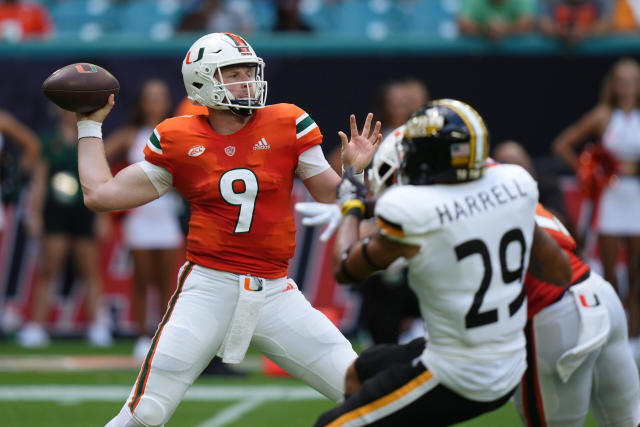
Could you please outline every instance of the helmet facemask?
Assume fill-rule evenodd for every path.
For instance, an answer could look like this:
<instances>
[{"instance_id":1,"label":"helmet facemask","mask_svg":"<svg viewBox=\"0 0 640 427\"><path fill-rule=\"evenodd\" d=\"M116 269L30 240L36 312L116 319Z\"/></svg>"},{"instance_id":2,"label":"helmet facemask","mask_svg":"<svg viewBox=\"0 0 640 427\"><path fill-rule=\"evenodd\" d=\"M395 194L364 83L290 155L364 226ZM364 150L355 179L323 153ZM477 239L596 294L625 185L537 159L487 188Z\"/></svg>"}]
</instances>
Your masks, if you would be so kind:
<instances>
[{"instance_id":1,"label":"helmet facemask","mask_svg":"<svg viewBox=\"0 0 640 427\"><path fill-rule=\"evenodd\" d=\"M256 109L262 108L266 105L267 83L264 79L264 61L257 56L249 44L241 37L228 33L213 33L200 38L192 45L183 62L182 70L185 86L189 100L193 103L215 109L228 109L237 114L245 116L249 115ZM239 82L225 82L222 75L222 71L225 67L246 66L251 67L251 77L245 81ZM233 88L244 84L248 96L244 97L233 96Z\"/></svg>"},{"instance_id":2,"label":"helmet facemask","mask_svg":"<svg viewBox=\"0 0 640 427\"><path fill-rule=\"evenodd\" d=\"M398 150L396 145L398 141L391 135L384 139L374 156L371 167L368 172L369 189L374 197L378 197L382 192L392 185L396 183L396 177L400 162Z\"/></svg>"},{"instance_id":3,"label":"helmet facemask","mask_svg":"<svg viewBox=\"0 0 640 427\"><path fill-rule=\"evenodd\" d=\"M238 82L225 82L222 73L222 71L226 66L212 63L205 63L201 65L199 76L211 83L204 85L199 88L202 100L198 99L198 103L203 103L205 99L209 99L213 101L204 105L216 109L228 109L240 115L250 115L254 109L262 108L266 105L267 88L267 82L263 79L264 71L264 64L261 60L259 63L231 64L226 67L245 65L251 67L252 78L250 80ZM241 98L234 96L231 89L240 86L246 87L246 92L249 96Z\"/></svg>"}]
</instances>

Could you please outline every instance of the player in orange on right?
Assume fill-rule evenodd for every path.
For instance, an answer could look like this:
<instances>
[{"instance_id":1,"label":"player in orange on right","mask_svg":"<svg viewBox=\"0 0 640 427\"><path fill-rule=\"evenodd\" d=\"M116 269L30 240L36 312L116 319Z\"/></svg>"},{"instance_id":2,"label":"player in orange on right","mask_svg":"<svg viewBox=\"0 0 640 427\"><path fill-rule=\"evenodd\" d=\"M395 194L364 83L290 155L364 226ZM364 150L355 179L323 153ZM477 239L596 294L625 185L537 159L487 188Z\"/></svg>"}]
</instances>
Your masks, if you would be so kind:
<instances>
[{"instance_id":1,"label":"player in orange on right","mask_svg":"<svg viewBox=\"0 0 640 427\"><path fill-rule=\"evenodd\" d=\"M640 387L637 367L633 359L627 336L627 323L624 309L612 285L590 269L575 253L576 243L559 220L539 204L536 210L536 223L548 233L569 256L573 274L570 287L566 291L527 275L525 282L528 304L528 321L526 327L528 368L513 400L517 409L526 425L584 425L590 407L599 425L634 426L640 424Z\"/></svg>"},{"instance_id":2,"label":"player in orange on right","mask_svg":"<svg viewBox=\"0 0 640 427\"><path fill-rule=\"evenodd\" d=\"M326 316L312 307L291 279L287 278L288 260L295 250L295 233L291 197L294 175L298 175L316 201L334 202L341 178L329 165L321 151L322 134L313 119L303 109L291 104L266 105L267 82L263 78L264 63L245 40L231 33L212 33L194 42L181 65L189 101L208 107L208 115L183 116L167 119L155 127L144 150L145 160L124 168L113 178L105 162L100 127L114 104L113 96L105 107L89 115L78 115L79 142L78 151L80 177L86 205L97 211L121 210L145 204L175 187L190 204L191 214L187 244L187 261L179 272L177 288L160 323L131 394L119 414L108 423L108 427L161 426L169 420L186 391L216 353L230 364L242 361L249 343L291 374L336 402L342 399L344 391L344 373L356 356L349 342ZM373 125L369 114L360 133L351 115L351 139L341 132L343 165L363 174L381 139L379 122Z\"/></svg>"}]
</instances>

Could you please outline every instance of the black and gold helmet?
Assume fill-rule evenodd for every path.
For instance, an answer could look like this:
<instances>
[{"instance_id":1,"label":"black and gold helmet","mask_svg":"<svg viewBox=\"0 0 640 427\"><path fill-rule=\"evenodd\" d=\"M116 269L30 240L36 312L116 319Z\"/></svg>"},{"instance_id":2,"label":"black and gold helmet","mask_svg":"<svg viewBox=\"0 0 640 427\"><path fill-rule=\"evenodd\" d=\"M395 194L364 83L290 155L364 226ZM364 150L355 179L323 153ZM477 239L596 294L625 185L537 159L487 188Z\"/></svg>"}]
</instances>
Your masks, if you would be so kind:
<instances>
[{"instance_id":1,"label":"black and gold helmet","mask_svg":"<svg viewBox=\"0 0 640 427\"><path fill-rule=\"evenodd\" d=\"M485 169L485 161L488 155L488 133L483 120L476 110L464 102L451 99L440 99L428 103L413 114L406 124L404 135L401 144L401 153L400 180L403 184L422 185L471 181L482 177Z\"/></svg>"}]
</instances>

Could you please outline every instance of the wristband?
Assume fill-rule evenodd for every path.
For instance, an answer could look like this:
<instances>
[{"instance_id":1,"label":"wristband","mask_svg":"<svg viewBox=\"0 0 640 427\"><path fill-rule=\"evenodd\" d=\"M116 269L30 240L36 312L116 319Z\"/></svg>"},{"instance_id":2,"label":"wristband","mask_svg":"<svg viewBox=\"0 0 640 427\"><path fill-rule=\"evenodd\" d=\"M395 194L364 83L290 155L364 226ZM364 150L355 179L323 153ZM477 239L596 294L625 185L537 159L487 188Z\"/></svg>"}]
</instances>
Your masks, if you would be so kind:
<instances>
[{"instance_id":1,"label":"wristband","mask_svg":"<svg viewBox=\"0 0 640 427\"><path fill-rule=\"evenodd\" d=\"M360 173L355 173L355 171L353 175L356 180L357 181L362 184L365 184L364 171L363 169ZM344 165L342 168L342 174L344 177Z\"/></svg>"},{"instance_id":2,"label":"wristband","mask_svg":"<svg viewBox=\"0 0 640 427\"><path fill-rule=\"evenodd\" d=\"M101 129L102 123L97 121L89 120L84 120L77 122L78 134L78 139L88 137L92 137L102 139L102 134Z\"/></svg>"},{"instance_id":3,"label":"wristband","mask_svg":"<svg viewBox=\"0 0 640 427\"><path fill-rule=\"evenodd\" d=\"M364 216L365 211L365 207L363 202L358 199L350 199L346 201L342 204L341 212L344 217L349 214L352 209L360 213L360 217Z\"/></svg>"}]
</instances>

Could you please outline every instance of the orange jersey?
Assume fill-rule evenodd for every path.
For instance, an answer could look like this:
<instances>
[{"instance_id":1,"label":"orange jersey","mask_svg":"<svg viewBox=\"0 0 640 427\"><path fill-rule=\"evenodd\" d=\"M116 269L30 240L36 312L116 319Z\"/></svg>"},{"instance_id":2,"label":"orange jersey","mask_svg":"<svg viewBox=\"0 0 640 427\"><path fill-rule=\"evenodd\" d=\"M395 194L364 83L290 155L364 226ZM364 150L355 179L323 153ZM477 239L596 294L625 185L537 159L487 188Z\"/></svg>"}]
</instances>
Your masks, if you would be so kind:
<instances>
[{"instance_id":1,"label":"orange jersey","mask_svg":"<svg viewBox=\"0 0 640 427\"><path fill-rule=\"evenodd\" d=\"M561 222L539 204L536 209L536 221L537 225L545 230L569 256L573 274L572 275L571 284L577 283L588 276L590 269L574 252L576 248L575 242ZM525 288L527 293L528 303L528 318L530 319L541 310L554 302L564 293L565 289L549 283L543 282L527 274L525 281Z\"/></svg>"},{"instance_id":2,"label":"orange jersey","mask_svg":"<svg viewBox=\"0 0 640 427\"><path fill-rule=\"evenodd\" d=\"M254 111L252 118L241 130L231 135L221 135L212 130L206 116L184 116L167 119L158 125L145 148L145 160L168 170L172 174L174 187L190 202L191 214L187 239L187 260L206 267L241 274L250 274L266 278L286 277L288 262L295 250L295 227L292 209L291 192L299 154L322 142L322 134L313 120L299 107L289 104L278 104Z\"/></svg>"}]
</instances>

